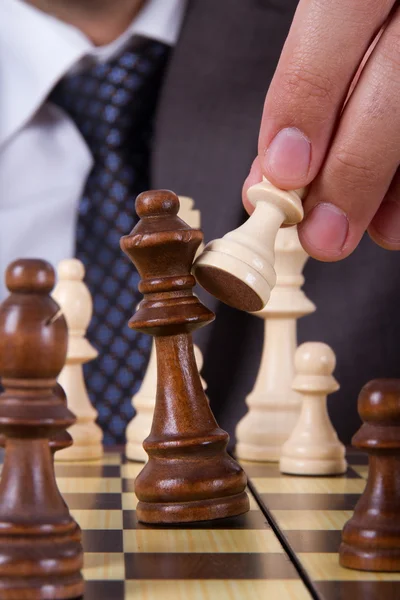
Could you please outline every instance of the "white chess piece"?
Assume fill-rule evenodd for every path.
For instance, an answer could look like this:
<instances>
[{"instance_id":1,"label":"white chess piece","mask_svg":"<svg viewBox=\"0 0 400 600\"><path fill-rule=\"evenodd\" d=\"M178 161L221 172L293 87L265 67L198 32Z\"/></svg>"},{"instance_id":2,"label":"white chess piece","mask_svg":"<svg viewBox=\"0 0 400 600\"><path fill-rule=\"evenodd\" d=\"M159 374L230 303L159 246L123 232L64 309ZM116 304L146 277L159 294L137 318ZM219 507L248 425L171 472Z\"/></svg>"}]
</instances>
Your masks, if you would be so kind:
<instances>
[{"instance_id":1,"label":"white chess piece","mask_svg":"<svg viewBox=\"0 0 400 600\"><path fill-rule=\"evenodd\" d=\"M155 347L153 340L149 363L140 390L133 396L132 403L136 413L128 425L126 432L126 437L127 441L125 449L126 456L131 460L143 462L147 460L147 455L143 448L143 442L148 436L150 432L154 413L157 382L157 365ZM200 211L195 209L193 199L188 197L180 196L180 210L178 216L192 228L200 228ZM200 349L194 344L194 349L196 361L199 372L202 370L203 358ZM206 384L202 378L203 389L206 389Z\"/></svg>"},{"instance_id":2,"label":"white chess piece","mask_svg":"<svg viewBox=\"0 0 400 600\"><path fill-rule=\"evenodd\" d=\"M316 342L307 342L298 348L295 355L295 365L296 373L292 387L302 395L302 406L299 419L290 437L283 446L280 462L280 470L284 473L302 475L328 475L345 473L347 466L345 458L345 448L339 440L330 420L327 408L327 394L334 392L339 389L339 384L332 375L336 364L335 354L328 345Z\"/></svg>"},{"instance_id":3,"label":"white chess piece","mask_svg":"<svg viewBox=\"0 0 400 600\"><path fill-rule=\"evenodd\" d=\"M278 461L283 443L287 440L297 421L300 412L301 400L297 392L292 389L294 373L294 357L297 345L297 319L314 311L316 307L305 295L301 288L304 282L302 271L308 258L299 241L296 226L279 230L275 241L275 267L277 275L277 283L271 294L269 302L263 310L254 314L264 320L264 345L258 374L254 388L245 400L250 410L238 424L236 432L237 443L236 450L237 455L240 459L259 461Z\"/></svg>"},{"instance_id":4,"label":"white chess piece","mask_svg":"<svg viewBox=\"0 0 400 600\"><path fill-rule=\"evenodd\" d=\"M101 428L96 424L97 414L88 397L83 374L83 364L96 358L98 354L85 337L86 331L91 319L93 310L92 301L89 291L83 280L85 273L83 264L78 259L68 259L60 262L58 266L58 282L54 291L53 296L60 306L65 316L69 330L67 360L58 380L66 393L68 406L77 418L76 423L68 430L74 440L72 446L59 452L55 455L55 461L74 461L98 459L103 455L103 448L102 444L103 434Z\"/></svg>"},{"instance_id":5,"label":"white chess piece","mask_svg":"<svg viewBox=\"0 0 400 600\"><path fill-rule=\"evenodd\" d=\"M246 195L255 208L254 212L244 224L235 230L227 233L223 238L209 242L194 262L193 273L201 286L220 300L238 309L253 312L263 309L267 303L272 289L277 281L274 266L274 245L279 228L283 225L295 225L303 219L302 199L305 193L305 188L289 191L278 189L264 178L263 181L251 187Z\"/></svg>"}]
</instances>

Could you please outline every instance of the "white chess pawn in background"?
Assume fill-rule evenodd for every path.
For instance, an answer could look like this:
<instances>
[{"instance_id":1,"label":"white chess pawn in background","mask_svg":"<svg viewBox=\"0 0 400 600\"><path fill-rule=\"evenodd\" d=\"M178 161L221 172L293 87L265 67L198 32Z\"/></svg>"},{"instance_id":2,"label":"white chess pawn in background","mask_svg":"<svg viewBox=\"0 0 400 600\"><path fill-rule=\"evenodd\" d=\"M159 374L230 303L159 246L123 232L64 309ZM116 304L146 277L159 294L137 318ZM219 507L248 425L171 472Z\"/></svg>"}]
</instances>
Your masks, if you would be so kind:
<instances>
[{"instance_id":1,"label":"white chess pawn in background","mask_svg":"<svg viewBox=\"0 0 400 600\"><path fill-rule=\"evenodd\" d=\"M143 441L147 438L150 433L155 405L156 392L157 386L157 362L156 358L155 345L153 340L149 363L142 384L139 390L132 399L132 403L135 410L135 415L128 425L126 432L126 441L125 454L131 460L143 462L147 461L147 455L143 448ZM180 196L180 210L178 216L192 228L200 228L200 211L194 208L194 200L188 197ZM195 357L199 372L202 370L203 358L200 349L194 344ZM203 389L206 389L206 384L202 378Z\"/></svg>"},{"instance_id":2,"label":"white chess pawn in background","mask_svg":"<svg viewBox=\"0 0 400 600\"><path fill-rule=\"evenodd\" d=\"M329 475L345 473L347 466L345 458L345 447L339 440L330 420L327 408L327 395L339 389L339 384L332 375L336 365L336 359L333 351L327 344L315 342L307 342L298 348L295 355L295 367L296 373L293 383L293 388L302 395L302 406L299 419L290 437L283 446L280 462L280 469L282 473L302 475Z\"/></svg>"},{"instance_id":3,"label":"white chess pawn in background","mask_svg":"<svg viewBox=\"0 0 400 600\"><path fill-rule=\"evenodd\" d=\"M66 363L58 379L66 394L68 407L75 414L77 421L69 430L74 442L71 447L58 452L55 456L55 461L76 461L98 459L103 456L103 434L101 428L96 424L97 412L90 402L85 384L83 372L83 364L96 358L98 354L85 337L87 329L91 319L93 310L92 298L87 287L83 281L85 273L83 264L78 259L68 259L60 262L58 266L58 282L53 292L53 296L60 306L66 319L69 331L68 340L68 349Z\"/></svg>"},{"instance_id":4,"label":"white chess pawn in background","mask_svg":"<svg viewBox=\"0 0 400 600\"><path fill-rule=\"evenodd\" d=\"M239 423L236 432L237 443L236 454L240 459L256 461L279 461L282 446L291 433L297 421L300 412L301 400L297 392L292 389L294 373L294 357L297 346L297 319L314 312L316 307L305 295L301 288L304 282L302 272L308 256L300 244L296 226L280 229L277 234L275 245L275 266L277 281L266 307L253 315L264 319L264 345L258 374L254 388L245 400L249 410Z\"/></svg>"}]
</instances>

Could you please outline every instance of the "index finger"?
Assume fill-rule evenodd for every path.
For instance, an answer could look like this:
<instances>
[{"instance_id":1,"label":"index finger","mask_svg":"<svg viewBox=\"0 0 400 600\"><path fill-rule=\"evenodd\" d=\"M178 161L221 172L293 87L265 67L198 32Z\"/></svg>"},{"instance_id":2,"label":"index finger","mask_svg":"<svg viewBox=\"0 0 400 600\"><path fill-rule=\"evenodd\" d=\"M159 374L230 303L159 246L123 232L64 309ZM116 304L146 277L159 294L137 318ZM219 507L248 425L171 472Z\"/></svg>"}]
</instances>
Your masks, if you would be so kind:
<instances>
[{"instance_id":1,"label":"index finger","mask_svg":"<svg viewBox=\"0 0 400 600\"><path fill-rule=\"evenodd\" d=\"M265 101L259 139L259 160L264 175L278 187L291 189L305 186L312 181L318 172L324 159L335 125L347 95L350 85L362 59L376 34L382 26L394 4L393 0L301 0L296 13Z\"/></svg>"}]
</instances>

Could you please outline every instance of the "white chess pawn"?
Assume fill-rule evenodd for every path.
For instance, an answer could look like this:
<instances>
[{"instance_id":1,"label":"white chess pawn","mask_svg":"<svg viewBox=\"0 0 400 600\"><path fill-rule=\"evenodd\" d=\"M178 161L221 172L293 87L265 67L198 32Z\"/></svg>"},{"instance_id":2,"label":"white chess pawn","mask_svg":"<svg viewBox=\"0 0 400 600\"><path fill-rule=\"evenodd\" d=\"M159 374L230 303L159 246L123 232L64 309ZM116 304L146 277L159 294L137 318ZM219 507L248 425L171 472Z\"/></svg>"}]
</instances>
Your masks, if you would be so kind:
<instances>
[{"instance_id":1,"label":"white chess pawn","mask_svg":"<svg viewBox=\"0 0 400 600\"><path fill-rule=\"evenodd\" d=\"M303 219L303 209L301 199L304 195L305 189L286 191L277 188L264 178L263 181L251 187L247 193L248 198L255 208L254 212L244 224L235 230L228 233L222 238L208 243L203 251L194 262L193 273L200 285L220 300L238 309L253 312L263 309L267 303L272 289L277 281L274 266L274 246L277 233L281 225L295 225Z\"/></svg>"},{"instance_id":2,"label":"white chess pawn","mask_svg":"<svg viewBox=\"0 0 400 600\"><path fill-rule=\"evenodd\" d=\"M127 441L125 449L126 456L131 460L142 462L146 461L148 457L143 448L143 441L147 438L150 433L155 405L155 401L157 384L157 363L154 340L153 342L149 362L142 384L139 390L132 399L132 404L135 410L135 415L128 425L126 432L126 437ZM193 228L200 228L200 211L195 209L193 199L183 196L179 196L180 206L179 217ZM199 372L202 370L203 358L200 349L194 344L195 357ZM202 378L203 389L206 389L206 384Z\"/></svg>"},{"instance_id":3,"label":"white chess pawn","mask_svg":"<svg viewBox=\"0 0 400 600\"><path fill-rule=\"evenodd\" d=\"M68 430L74 440L72 446L59 452L55 455L55 461L74 461L98 459L103 455L103 448L102 444L103 434L101 428L96 424L97 414L88 397L83 374L83 364L96 358L98 354L85 337L86 331L91 319L93 310L92 301L89 291L83 280L85 273L83 264L78 259L68 259L60 262L58 266L58 282L54 291L53 296L60 306L66 319L69 331L67 356L66 363L58 379L66 394L68 406L77 418L76 423Z\"/></svg>"},{"instance_id":4,"label":"white chess pawn","mask_svg":"<svg viewBox=\"0 0 400 600\"><path fill-rule=\"evenodd\" d=\"M280 470L284 473L302 475L329 475L345 473L347 466L345 458L345 448L339 440L330 420L327 408L327 394L334 392L339 389L339 384L332 375L336 364L335 354L328 345L316 342L307 342L298 348L295 355L295 367L296 373L292 387L302 395L302 406L299 419L290 437L283 446L280 462Z\"/></svg>"},{"instance_id":5,"label":"white chess pawn","mask_svg":"<svg viewBox=\"0 0 400 600\"><path fill-rule=\"evenodd\" d=\"M275 246L277 282L266 307L254 315L264 320L264 345L255 387L245 400L250 409L239 423L236 430L236 454L240 459L256 461L279 461L282 446L292 432L300 413L301 399L298 393L292 389L294 373L294 357L297 345L297 319L315 311L315 306L305 295L301 288L304 282L302 272L308 256L300 244L296 226L278 230Z\"/></svg>"}]
</instances>

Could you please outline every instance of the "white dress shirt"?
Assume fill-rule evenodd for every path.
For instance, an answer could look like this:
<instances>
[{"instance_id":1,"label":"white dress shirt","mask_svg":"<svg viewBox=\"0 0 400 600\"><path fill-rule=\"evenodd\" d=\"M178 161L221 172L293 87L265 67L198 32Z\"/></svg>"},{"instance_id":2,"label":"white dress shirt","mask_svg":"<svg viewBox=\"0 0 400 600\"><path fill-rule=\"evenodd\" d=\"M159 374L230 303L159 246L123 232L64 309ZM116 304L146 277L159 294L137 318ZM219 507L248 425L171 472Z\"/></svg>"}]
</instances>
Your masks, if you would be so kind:
<instances>
[{"instance_id":1,"label":"white dress shirt","mask_svg":"<svg viewBox=\"0 0 400 600\"><path fill-rule=\"evenodd\" d=\"M128 30L118 39L107 46L95 47L85 35L76 28L38 10L20 0L0 0L0 301L5 297L4 273L8 264L15 259L32 257L46 259L55 266L61 259L73 257L78 203L92 165L92 157L78 129L65 113L45 100L54 86L66 73L81 66L85 57L90 56L99 61L110 59L136 34L174 45L180 31L186 0L148 0Z\"/></svg>"}]
</instances>

